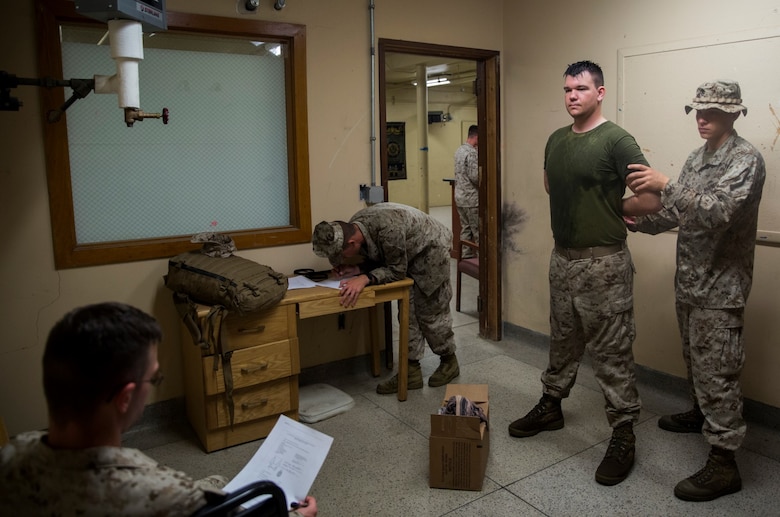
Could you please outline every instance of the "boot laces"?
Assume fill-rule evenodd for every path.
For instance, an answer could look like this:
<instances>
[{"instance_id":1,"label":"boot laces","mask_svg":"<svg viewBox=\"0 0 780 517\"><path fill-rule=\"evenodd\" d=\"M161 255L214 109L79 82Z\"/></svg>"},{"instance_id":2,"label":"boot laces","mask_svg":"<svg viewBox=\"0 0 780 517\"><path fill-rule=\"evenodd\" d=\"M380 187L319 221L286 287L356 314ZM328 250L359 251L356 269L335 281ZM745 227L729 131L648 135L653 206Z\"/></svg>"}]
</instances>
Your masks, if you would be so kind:
<instances>
[{"instance_id":1,"label":"boot laces","mask_svg":"<svg viewBox=\"0 0 780 517\"><path fill-rule=\"evenodd\" d=\"M535 420L540 418L546 414L546 413L555 408L549 407L545 404L544 398L527 414L526 418L530 420Z\"/></svg>"},{"instance_id":2,"label":"boot laces","mask_svg":"<svg viewBox=\"0 0 780 517\"><path fill-rule=\"evenodd\" d=\"M615 433L611 438L605 457L613 458L622 462L630 449L629 441L627 435L620 433Z\"/></svg>"},{"instance_id":3,"label":"boot laces","mask_svg":"<svg viewBox=\"0 0 780 517\"><path fill-rule=\"evenodd\" d=\"M712 479L714 475L716 470L716 466L714 462L710 460L708 460L704 467L693 475L692 478L695 484L700 485L706 484Z\"/></svg>"}]
</instances>

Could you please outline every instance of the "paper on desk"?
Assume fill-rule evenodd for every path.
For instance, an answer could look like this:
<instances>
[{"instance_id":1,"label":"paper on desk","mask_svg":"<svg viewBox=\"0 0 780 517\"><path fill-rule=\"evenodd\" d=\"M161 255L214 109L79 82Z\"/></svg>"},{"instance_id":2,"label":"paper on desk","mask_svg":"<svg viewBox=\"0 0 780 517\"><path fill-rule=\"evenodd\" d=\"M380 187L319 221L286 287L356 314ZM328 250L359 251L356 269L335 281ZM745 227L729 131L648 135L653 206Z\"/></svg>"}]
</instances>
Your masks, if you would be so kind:
<instances>
[{"instance_id":1,"label":"paper on desk","mask_svg":"<svg viewBox=\"0 0 780 517\"><path fill-rule=\"evenodd\" d=\"M340 282L350 277L344 277L337 279L332 279L316 282L311 280L304 276L303 275L290 277L288 279L288 290L308 288L320 286L335 289L340 289Z\"/></svg>"},{"instance_id":2,"label":"paper on desk","mask_svg":"<svg viewBox=\"0 0 780 517\"><path fill-rule=\"evenodd\" d=\"M340 289L340 282L349 277L342 277L344 278L324 280L316 283L317 286L319 286L336 289Z\"/></svg>"},{"instance_id":3,"label":"paper on desk","mask_svg":"<svg viewBox=\"0 0 780 517\"><path fill-rule=\"evenodd\" d=\"M266 480L272 481L284 491L288 506L291 502L304 500L322 466L332 444L333 438L281 414L278 421L252 458L245 466L223 489L228 493L255 481ZM256 505L270 496L261 496L243 504L244 507Z\"/></svg>"},{"instance_id":4,"label":"paper on desk","mask_svg":"<svg viewBox=\"0 0 780 517\"><path fill-rule=\"evenodd\" d=\"M319 284L313 281L302 275L294 276L288 278L288 290L307 288L315 287Z\"/></svg>"}]
</instances>

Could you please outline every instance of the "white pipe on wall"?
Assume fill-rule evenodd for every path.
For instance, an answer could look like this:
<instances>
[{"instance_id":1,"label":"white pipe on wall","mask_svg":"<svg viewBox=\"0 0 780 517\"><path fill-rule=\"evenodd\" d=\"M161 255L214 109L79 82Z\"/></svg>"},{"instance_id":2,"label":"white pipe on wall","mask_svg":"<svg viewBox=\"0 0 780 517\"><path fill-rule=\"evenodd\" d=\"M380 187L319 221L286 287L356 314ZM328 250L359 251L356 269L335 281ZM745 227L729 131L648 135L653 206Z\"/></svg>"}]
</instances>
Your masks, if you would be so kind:
<instances>
[{"instance_id":1,"label":"white pipe on wall","mask_svg":"<svg viewBox=\"0 0 780 517\"><path fill-rule=\"evenodd\" d=\"M418 141L420 192L420 210L427 213L429 210L429 163L428 140L428 117L427 113L428 101L428 95L426 82L427 78L427 72L425 64L418 65L416 74L417 78L416 92L417 96Z\"/></svg>"},{"instance_id":2,"label":"white pipe on wall","mask_svg":"<svg viewBox=\"0 0 780 517\"><path fill-rule=\"evenodd\" d=\"M140 109L139 72L139 64L143 57L142 24L136 21L116 19L108 21L109 39L111 50L111 57L116 61L117 73L111 76L95 75L95 93L117 93L119 108L129 108Z\"/></svg>"}]
</instances>

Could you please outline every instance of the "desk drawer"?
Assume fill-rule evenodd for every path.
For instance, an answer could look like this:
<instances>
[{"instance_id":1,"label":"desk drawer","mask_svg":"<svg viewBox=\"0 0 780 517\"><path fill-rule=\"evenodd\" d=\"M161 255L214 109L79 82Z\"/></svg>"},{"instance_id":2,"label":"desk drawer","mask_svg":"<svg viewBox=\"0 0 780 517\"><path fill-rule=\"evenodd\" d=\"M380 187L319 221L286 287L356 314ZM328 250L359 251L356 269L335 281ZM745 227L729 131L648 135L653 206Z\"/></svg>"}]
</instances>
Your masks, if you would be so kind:
<instances>
[{"instance_id":1,"label":"desk drawer","mask_svg":"<svg viewBox=\"0 0 780 517\"><path fill-rule=\"evenodd\" d=\"M291 352L291 345L297 346L297 339L291 340L287 339L254 347L237 350L233 353L230 361L234 390L239 389L290 376L299 372L299 366L295 364ZM202 363L204 378L204 388L206 395L214 395L225 391L225 386L221 356L208 356L202 358ZM215 371L215 360L217 368Z\"/></svg>"},{"instance_id":2,"label":"desk drawer","mask_svg":"<svg viewBox=\"0 0 780 517\"><path fill-rule=\"evenodd\" d=\"M340 306L340 297L331 297L307 301L298 302L298 310L299 318L303 319L342 312L371 307L375 306L375 292L372 290L363 290L360 295L355 306L348 308Z\"/></svg>"},{"instance_id":3,"label":"desk drawer","mask_svg":"<svg viewBox=\"0 0 780 517\"><path fill-rule=\"evenodd\" d=\"M234 350L251 347L261 344L284 340L292 336L290 329L295 323L288 320L288 306L277 306L270 309L258 312L245 314L231 313L224 320L227 330L227 338L230 344L230 348Z\"/></svg>"},{"instance_id":4,"label":"desk drawer","mask_svg":"<svg viewBox=\"0 0 780 517\"><path fill-rule=\"evenodd\" d=\"M297 409L298 403L297 375L292 377L269 382L264 384L233 392L234 408L234 420L236 424L251 421ZM220 394L208 398L206 405L206 423L208 429L216 429L230 425L230 417L224 394Z\"/></svg>"}]
</instances>

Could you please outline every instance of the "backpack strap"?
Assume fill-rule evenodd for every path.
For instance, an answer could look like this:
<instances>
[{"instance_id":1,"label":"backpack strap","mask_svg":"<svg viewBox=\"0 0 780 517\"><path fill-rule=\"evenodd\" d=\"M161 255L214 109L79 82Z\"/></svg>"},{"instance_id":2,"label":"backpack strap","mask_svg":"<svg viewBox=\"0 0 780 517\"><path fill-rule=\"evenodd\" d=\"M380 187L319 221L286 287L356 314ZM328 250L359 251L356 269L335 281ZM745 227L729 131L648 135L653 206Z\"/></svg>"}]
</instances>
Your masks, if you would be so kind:
<instances>
[{"instance_id":1,"label":"backpack strap","mask_svg":"<svg viewBox=\"0 0 780 517\"><path fill-rule=\"evenodd\" d=\"M204 337L200 326L197 321L197 313L196 304L190 300L189 295L173 292L173 299L174 305L182 321L192 337L194 343L204 350L210 350L210 345Z\"/></svg>"},{"instance_id":2,"label":"backpack strap","mask_svg":"<svg viewBox=\"0 0 780 517\"><path fill-rule=\"evenodd\" d=\"M213 306L205 320L208 327L211 342L215 344L215 349L217 353L214 357L214 370L219 370L219 365L218 361L221 360L225 390L225 399L228 410L231 429L233 431L234 421L234 407L233 390L234 386L233 382L231 362L233 351L230 346L227 334L227 327L225 320L229 314L228 309L222 306Z\"/></svg>"},{"instance_id":3,"label":"backpack strap","mask_svg":"<svg viewBox=\"0 0 780 517\"><path fill-rule=\"evenodd\" d=\"M227 336L227 327L223 322L230 312L225 307L217 305L211 307L208 313L200 324L197 315L197 307L186 294L173 293L174 304L185 326L191 335L194 343L204 350L214 353L213 371L218 371L221 363L225 387L225 398L228 409L231 431L234 425L234 415L233 382L231 362L233 352L229 344Z\"/></svg>"}]
</instances>

